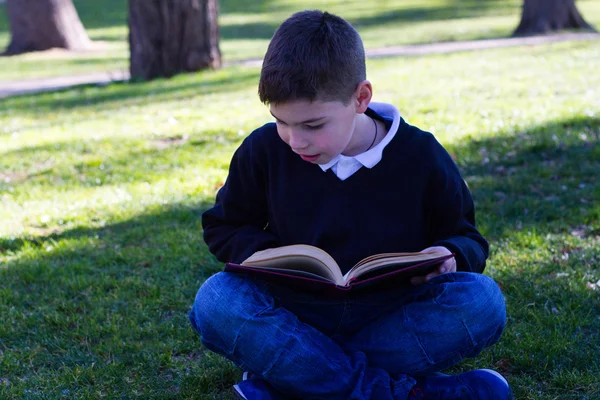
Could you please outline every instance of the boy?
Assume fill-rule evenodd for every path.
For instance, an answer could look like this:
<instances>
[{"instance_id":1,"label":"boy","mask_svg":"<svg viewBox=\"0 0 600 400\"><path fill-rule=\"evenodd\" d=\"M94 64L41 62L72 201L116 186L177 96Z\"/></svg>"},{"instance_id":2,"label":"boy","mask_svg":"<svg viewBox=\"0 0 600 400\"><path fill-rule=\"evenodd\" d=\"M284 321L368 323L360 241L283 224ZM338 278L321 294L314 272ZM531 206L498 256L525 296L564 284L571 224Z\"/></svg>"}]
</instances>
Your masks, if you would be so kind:
<instances>
[{"instance_id":1,"label":"boy","mask_svg":"<svg viewBox=\"0 0 600 400\"><path fill-rule=\"evenodd\" d=\"M260 100L269 106L276 123L268 123L248 136L233 156L227 181L218 193L214 207L203 214L204 239L219 261L239 263L257 251L301 242L325 249L345 269L368 255L385 252L414 251L435 247L455 256L426 277L414 278L410 287L355 293L333 300L243 275L221 272L208 279L199 290L189 317L206 348L223 355L248 372L235 388L241 398L252 399L502 399L511 399L508 383L498 372L480 369L452 377L438 372L478 353L499 340L505 324L505 305L497 284L482 274L488 253L488 244L475 228L472 198L451 158L433 136L407 124L392 105L371 102L373 86L366 80L364 49L358 33L343 19L317 10L294 13L275 33L264 59L259 85Z\"/></svg>"}]
</instances>

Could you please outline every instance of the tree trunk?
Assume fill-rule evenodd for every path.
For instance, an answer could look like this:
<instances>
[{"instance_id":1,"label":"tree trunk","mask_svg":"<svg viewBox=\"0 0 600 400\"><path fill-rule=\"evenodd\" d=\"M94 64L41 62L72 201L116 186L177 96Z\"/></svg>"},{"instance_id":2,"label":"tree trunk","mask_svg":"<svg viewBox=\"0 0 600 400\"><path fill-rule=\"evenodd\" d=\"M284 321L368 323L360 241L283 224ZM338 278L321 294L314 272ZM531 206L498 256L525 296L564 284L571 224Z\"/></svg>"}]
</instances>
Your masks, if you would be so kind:
<instances>
[{"instance_id":1,"label":"tree trunk","mask_svg":"<svg viewBox=\"0 0 600 400\"><path fill-rule=\"evenodd\" d=\"M519 25L513 33L513 36L526 36L531 35L544 34L549 32L570 29L580 29L590 31L596 31L593 27L586 22L579 12L575 4L575 0L524 0L521 20Z\"/></svg>"},{"instance_id":2,"label":"tree trunk","mask_svg":"<svg viewBox=\"0 0 600 400\"><path fill-rule=\"evenodd\" d=\"M219 68L221 64L221 54L219 48L219 34L217 18L218 14L218 0L129 0L129 16L130 70L132 79L148 80L158 77L169 77L181 72L191 72L206 68Z\"/></svg>"},{"instance_id":3,"label":"tree trunk","mask_svg":"<svg viewBox=\"0 0 600 400\"><path fill-rule=\"evenodd\" d=\"M11 34L11 41L5 54L10 55L20 54L26 52L47 50L51 48L62 48L70 50L84 50L89 48L91 44L90 40L80 20L76 10L71 0L7 0L6 5Z\"/></svg>"}]
</instances>

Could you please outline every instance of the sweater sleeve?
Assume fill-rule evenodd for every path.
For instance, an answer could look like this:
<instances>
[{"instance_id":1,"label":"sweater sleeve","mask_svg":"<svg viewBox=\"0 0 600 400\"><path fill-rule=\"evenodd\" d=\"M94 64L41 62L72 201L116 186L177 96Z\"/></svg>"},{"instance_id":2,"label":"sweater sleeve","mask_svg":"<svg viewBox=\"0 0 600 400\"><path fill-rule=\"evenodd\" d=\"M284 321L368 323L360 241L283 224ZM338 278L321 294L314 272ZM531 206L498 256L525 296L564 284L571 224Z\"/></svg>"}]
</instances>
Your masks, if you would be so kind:
<instances>
[{"instance_id":1,"label":"sweater sleeve","mask_svg":"<svg viewBox=\"0 0 600 400\"><path fill-rule=\"evenodd\" d=\"M278 246L279 241L277 237L265 229L268 221L268 206L266 190L266 177L263 172L263 168L258 161L262 157L256 153L257 147L251 134L242 144L233 155L226 181L217 194L215 205L202 214L203 235L209 249L219 261L240 263L257 251Z\"/></svg>"},{"instance_id":2,"label":"sweater sleeve","mask_svg":"<svg viewBox=\"0 0 600 400\"><path fill-rule=\"evenodd\" d=\"M457 263L457 271L483 272L489 252L489 247L488 243L476 228L474 204L469 190L456 165L444 148L432 137L433 159L433 167L428 184L426 202L429 224L430 240L433 246L444 246L454 253Z\"/></svg>"}]
</instances>

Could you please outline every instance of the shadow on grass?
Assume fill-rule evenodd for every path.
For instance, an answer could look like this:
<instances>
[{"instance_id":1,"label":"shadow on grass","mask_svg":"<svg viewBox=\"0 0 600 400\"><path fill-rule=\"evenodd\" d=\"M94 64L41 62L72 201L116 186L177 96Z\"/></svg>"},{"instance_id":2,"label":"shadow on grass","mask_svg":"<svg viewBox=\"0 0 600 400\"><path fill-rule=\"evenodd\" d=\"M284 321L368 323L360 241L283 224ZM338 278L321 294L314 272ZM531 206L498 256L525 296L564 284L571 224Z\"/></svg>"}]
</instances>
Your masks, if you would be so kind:
<instances>
[{"instance_id":1,"label":"shadow on grass","mask_svg":"<svg viewBox=\"0 0 600 400\"><path fill-rule=\"evenodd\" d=\"M73 0L73 3L85 28L89 29L113 27L118 26L127 26L127 0L104 0L99 2L86 0Z\"/></svg>"},{"instance_id":2,"label":"shadow on grass","mask_svg":"<svg viewBox=\"0 0 600 400\"><path fill-rule=\"evenodd\" d=\"M149 82L134 82L114 83L100 87L96 85L83 85L69 88L59 91L0 99L0 108L14 112L33 115L59 109L67 110L91 107L102 107L103 109L118 108L128 105L166 102L171 101L182 101L197 95L205 95L213 93L224 93L245 90L250 86L258 84L259 70L239 67L225 69L217 71L203 71L193 74L180 75L169 79L159 79Z\"/></svg>"},{"instance_id":3,"label":"shadow on grass","mask_svg":"<svg viewBox=\"0 0 600 400\"><path fill-rule=\"evenodd\" d=\"M187 319L187 312L202 281L222 267L210 257L201 238L200 215L209 205L201 202L190 206L177 205L160 207L126 221L95 228L81 227L30 240L0 241L0 251L4 253L20 252L21 256L0 266L0 334L2 378L10 382L9 391L62 395L68 390L70 395L88 397L101 393L109 397L122 397L135 392L153 393L159 398L176 398L175 394L192 393L212 393L219 396L228 390L237 373L232 365L205 353Z\"/></svg>"},{"instance_id":4,"label":"shadow on grass","mask_svg":"<svg viewBox=\"0 0 600 400\"><path fill-rule=\"evenodd\" d=\"M357 28L393 23L398 24L422 23L426 21L442 21L458 19L468 19L477 18L490 14L490 10L494 9L494 15L502 15L514 12L515 7L507 2L474 0L470 1L455 1L447 2L446 5L433 7L414 7L403 9L389 10L373 16L356 18L349 21Z\"/></svg>"},{"instance_id":5,"label":"shadow on grass","mask_svg":"<svg viewBox=\"0 0 600 400\"><path fill-rule=\"evenodd\" d=\"M538 232L556 233L586 227L587 231L597 235L600 228L600 205L597 201L600 195L600 188L595 177L600 169L600 119L591 117L577 117L569 120L554 122L509 135L503 134L481 140L473 139L446 147L456 160L477 201L477 218L482 231L493 240L511 235L516 231L534 230Z\"/></svg>"},{"instance_id":6,"label":"shadow on grass","mask_svg":"<svg viewBox=\"0 0 600 400\"><path fill-rule=\"evenodd\" d=\"M220 13L223 14L259 14L276 11L289 8L289 6L276 0L220 0L219 5Z\"/></svg>"},{"instance_id":7,"label":"shadow on grass","mask_svg":"<svg viewBox=\"0 0 600 400\"><path fill-rule=\"evenodd\" d=\"M283 21L274 21L269 23L263 22L245 23L221 25L219 28L221 39L229 40L240 39L263 39L267 40L271 39L276 30Z\"/></svg>"},{"instance_id":8,"label":"shadow on grass","mask_svg":"<svg viewBox=\"0 0 600 400\"><path fill-rule=\"evenodd\" d=\"M359 30L362 28L390 24L405 25L430 21L442 21L458 19L470 19L477 18L490 14L490 10L494 9L494 15L500 15L511 14L515 12L515 6L504 2L488 0L477 0L473 1L449 1L444 5L429 7L412 7L396 9L390 8L377 14L364 17L347 18L350 23ZM229 24L220 26L220 34L223 39L270 39L283 20L272 21L272 22ZM290 8L290 14L297 11ZM359 6L349 5L351 9Z\"/></svg>"},{"instance_id":9,"label":"shadow on grass","mask_svg":"<svg viewBox=\"0 0 600 400\"><path fill-rule=\"evenodd\" d=\"M114 64L121 64L124 70L128 70L129 66L128 64L128 60L121 57L104 57L100 58L96 57L78 57L66 60L69 64L78 65L93 65L98 66L99 60L104 64L108 64L111 71L112 70L111 66ZM56 61L62 61L61 59Z\"/></svg>"}]
</instances>

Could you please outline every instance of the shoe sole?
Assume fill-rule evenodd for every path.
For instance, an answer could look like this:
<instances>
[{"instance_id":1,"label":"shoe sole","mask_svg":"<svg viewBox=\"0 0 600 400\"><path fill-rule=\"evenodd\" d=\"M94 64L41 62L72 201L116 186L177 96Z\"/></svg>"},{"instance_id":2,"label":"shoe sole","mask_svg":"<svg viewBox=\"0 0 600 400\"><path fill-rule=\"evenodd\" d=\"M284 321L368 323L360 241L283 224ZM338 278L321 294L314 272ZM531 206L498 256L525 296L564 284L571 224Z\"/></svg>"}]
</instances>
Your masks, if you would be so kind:
<instances>
[{"instance_id":1,"label":"shoe sole","mask_svg":"<svg viewBox=\"0 0 600 400\"><path fill-rule=\"evenodd\" d=\"M237 384L235 385L233 385L232 390L237 400L238 399L242 399L247 400L247 399L243 394L241 390ZM242 381L246 381L250 376L249 377L249 372L245 371L242 376Z\"/></svg>"},{"instance_id":2,"label":"shoe sole","mask_svg":"<svg viewBox=\"0 0 600 400\"><path fill-rule=\"evenodd\" d=\"M499 373L493 370L489 369L482 369L482 370L492 374L493 375L499 378L507 385L508 389L508 395L507 400L514 400L514 398L510 386L505 378Z\"/></svg>"},{"instance_id":3,"label":"shoe sole","mask_svg":"<svg viewBox=\"0 0 600 400\"><path fill-rule=\"evenodd\" d=\"M237 385L233 385L232 390L233 394L235 395L236 399L241 400L241 399L246 400L248 399L243 395L243 394L238 385L236 384Z\"/></svg>"}]
</instances>

